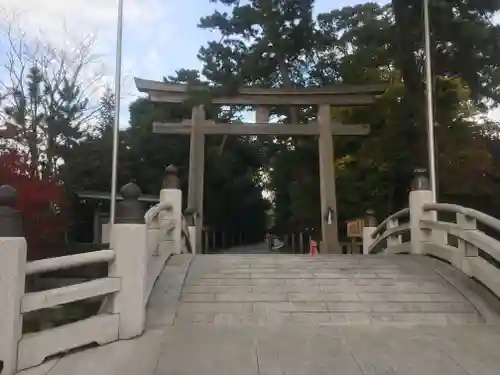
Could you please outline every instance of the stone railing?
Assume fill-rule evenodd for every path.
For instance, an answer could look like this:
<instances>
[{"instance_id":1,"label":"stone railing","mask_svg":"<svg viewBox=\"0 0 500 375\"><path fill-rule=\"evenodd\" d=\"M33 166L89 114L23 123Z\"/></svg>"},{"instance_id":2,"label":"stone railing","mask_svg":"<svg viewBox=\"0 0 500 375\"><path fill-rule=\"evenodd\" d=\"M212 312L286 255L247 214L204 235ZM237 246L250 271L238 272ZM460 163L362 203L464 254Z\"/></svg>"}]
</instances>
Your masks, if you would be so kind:
<instances>
[{"instance_id":1,"label":"stone railing","mask_svg":"<svg viewBox=\"0 0 500 375\"><path fill-rule=\"evenodd\" d=\"M169 257L194 247L190 235L190 228L186 227L181 211L182 193L178 186L177 170L170 166L166 171L166 176L160 196L160 203L145 213L138 199L142 194L140 188L134 183L126 184L120 191L124 201L117 202L115 223L112 227L110 249L27 262L27 243L23 235L21 215L13 207L17 200L17 192L9 186L0 187L0 362L2 375L11 375L20 370L39 365L49 356L94 343L103 344L120 339L127 339L141 335L145 328L146 306L151 292ZM54 309L76 301L95 300L96 296L106 299L95 316L32 333L23 334L23 315ZM25 292L25 281L27 276L99 263L108 263L108 276L67 286L33 292Z\"/></svg>"},{"instance_id":2,"label":"stone railing","mask_svg":"<svg viewBox=\"0 0 500 375\"><path fill-rule=\"evenodd\" d=\"M488 233L500 233L500 220L479 211L453 204L433 203L428 181L423 170L417 170L409 197L409 207L391 215L377 227L372 217L370 221L371 225L365 226L365 233L363 241L364 254L372 254L376 253L387 254L405 253L431 256L446 261L467 275L479 281L500 298L500 241ZM445 221L437 217L448 215L450 220ZM408 242L402 241L402 237L409 233ZM407 222L403 223L398 222L403 218L407 218ZM478 229L479 224L484 230Z\"/></svg>"},{"instance_id":3,"label":"stone railing","mask_svg":"<svg viewBox=\"0 0 500 375\"><path fill-rule=\"evenodd\" d=\"M181 227L181 253L189 253L194 254L196 253L195 242L194 243L195 235L195 225L190 225L184 216L182 216Z\"/></svg>"},{"instance_id":4,"label":"stone railing","mask_svg":"<svg viewBox=\"0 0 500 375\"><path fill-rule=\"evenodd\" d=\"M17 371L40 364L48 356L95 342L101 344L136 335L141 333L142 322L138 321L136 315L137 308L129 309L136 304L141 306L143 301L137 298L137 282L143 278L143 271L136 259L140 252L129 253L132 246L137 245L140 239L140 232L135 236L134 243L123 249L118 246L114 248L92 252L39 260L31 262L27 262L27 245L23 233L20 213L12 209L17 199L16 191L8 186L1 186L0 194L0 301L0 363L3 367L2 375L11 375ZM110 311L86 319L33 333L23 334L23 316L44 309L52 309L65 304L89 299L100 296L110 296ZM109 269L107 277L53 289L34 292L25 292L25 281L27 276L98 263L108 263ZM128 226L132 224L116 224L119 233L122 226Z\"/></svg>"},{"instance_id":5,"label":"stone railing","mask_svg":"<svg viewBox=\"0 0 500 375\"><path fill-rule=\"evenodd\" d=\"M363 243L364 247L364 253L377 253L387 248L386 252L398 253L407 252L409 249L409 243L403 241L403 235L410 231L408 219L410 215L410 208L404 208L392 214L384 220L381 224L374 228L372 227L367 227L373 230L363 233L365 234ZM371 216L369 216L366 221L373 222ZM403 222L404 219L407 222Z\"/></svg>"}]
</instances>

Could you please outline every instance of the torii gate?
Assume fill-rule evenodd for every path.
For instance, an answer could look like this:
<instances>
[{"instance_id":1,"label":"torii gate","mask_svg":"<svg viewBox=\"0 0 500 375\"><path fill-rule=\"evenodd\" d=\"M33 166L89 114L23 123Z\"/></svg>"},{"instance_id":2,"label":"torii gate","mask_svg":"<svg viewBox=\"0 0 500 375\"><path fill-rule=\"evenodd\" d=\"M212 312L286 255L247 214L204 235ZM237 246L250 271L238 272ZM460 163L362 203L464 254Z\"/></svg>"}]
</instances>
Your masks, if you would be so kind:
<instances>
[{"instance_id":1,"label":"torii gate","mask_svg":"<svg viewBox=\"0 0 500 375\"><path fill-rule=\"evenodd\" d=\"M270 89L249 87L240 88L236 94L224 96L215 96L212 100L212 104L229 105L247 105L254 106L256 110L256 124L237 124L217 123L206 119L203 106L193 106L191 119L186 119L179 123L153 123L153 132L161 134L185 134L191 136L189 174L188 207L196 211L199 218L196 222L196 251L201 254L202 240L204 183L205 143L205 135L305 135L318 136L322 227L322 248L331 253L340 251L337 223L337 208L334 163L334 146L332 136L351 135L367 135L370 130L369 125L345 125L332 121L331 107L363 106L374 103L375 96L384 92L386 86L378 85L366 85L358 86L339 85L323 88L295 88L291 89L275 88ZM189 99L191 86L183 84L173 84L136 78L135 81L137 89L148 94L151 101L159 103L183 103ZM274 105L318 106L317 122L305 124L285 124L269 123L269 108ZM198 91L204 87L197 87Z\"/></svg>"}]
</instances>

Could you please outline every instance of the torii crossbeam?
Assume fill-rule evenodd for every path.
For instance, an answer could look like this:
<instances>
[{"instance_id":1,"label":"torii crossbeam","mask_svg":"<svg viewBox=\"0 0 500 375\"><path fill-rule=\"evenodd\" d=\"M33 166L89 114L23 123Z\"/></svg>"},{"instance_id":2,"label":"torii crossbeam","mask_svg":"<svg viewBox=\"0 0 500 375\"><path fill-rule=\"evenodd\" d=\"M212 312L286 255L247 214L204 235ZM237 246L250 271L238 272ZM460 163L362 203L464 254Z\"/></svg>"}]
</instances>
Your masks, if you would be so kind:
<instances>
[{"instance_id":1,"label":"torii crossbeam","mask_svg":"<svg viewBox=\"0 0 500 375\"><path fill-rule=\"evenodd\" d=\"M238 124L216 123L206 118L203 106L194 106L191 118L177 123L153 123L153 132L161 134L180 134L191 135L190 156L188 207L195 210L199 216L196 225L196 250L201 253L203 220L203 199L205 144L205 135L219 134L224 135L301 135L318 136L321 204L322 220L322 241L320 249L324 252L340 252L337 223L337 210L334 165L334 148L332 136L355 135L367 135L370 130L369 125L345 125L332 121L331 107L361 106L374 103L376 95L383 94L386 86L378 85L350 86L341 85L329 87L319 88L268 89L249 87L241 87L236 94L228 96L217 96L211 99L213 104L230 105L253 105L256 109L256 124ZM188 85L166 83L135 78L138 91L147 93L152 102L175 103L187 102L190 94ZM275 105L318 106L317 122L308 124L287 124L269 123L269 107ZM203 90L204 86L194 89Z\"/></svg>"},{"instance_id":2,"label":"torii crossbeam","mask_svg":"<svg viewBox=\"0 0 500 375\"><path fill-rule=\"evenodd\" d=\"M258 123L246 123L242 124L222 123L216 123L211 120L206 120L203 126L203 134L208 135L273 135L277 136L282 135L296 135L319 136L320 133L318 124L316 122L305 124ZM191 134L192 128L192 119L186 119L179 123L171 123L153 122L153 133L164 134L180 134L187 135ZM331 124L331 131L332 135L367 135L370 131L370 125L346 125L335 122Z\"/></svg>"}]
</instances>

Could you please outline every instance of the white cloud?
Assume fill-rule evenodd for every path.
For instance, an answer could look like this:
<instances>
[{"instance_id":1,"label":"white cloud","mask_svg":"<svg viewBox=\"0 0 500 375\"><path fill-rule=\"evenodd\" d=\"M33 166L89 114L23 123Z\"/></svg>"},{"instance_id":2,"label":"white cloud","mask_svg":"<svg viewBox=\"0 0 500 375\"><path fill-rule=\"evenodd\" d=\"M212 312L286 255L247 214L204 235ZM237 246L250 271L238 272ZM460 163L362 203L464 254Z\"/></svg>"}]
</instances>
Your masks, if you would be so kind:
<instances>
[{"instance_id":1,"label":"white cloud","mask_svg":"<svg viewBox=\"0 0 500 375\"><path fill-rule=\"evenodd\" d=\"M30 32L40 32L54 40L61 41L63 36L62 31L66 28L71 35L87 36L91 33L107 33L116 27L118 0L52 0L41 3L40 0L2 0L3 11L7 14L20 14L23 28ZM124 15L126 23L138 24L144 25L162 16L162 0L125 0Z\"/></svg>"},{"instance_id":2,"label":"white cloud","mask_svg":"<svg viewBox=\"0 0 500 375\"><path fill-rule=\"evenodd\" d=\"M197 48L212 36L208 32L197 29L196 24L200 17L210 13L214 6L209 4L207 0L185 0L177 4L176 11L170 12L173 2L166 0L124 0L124 19L122 84L122 126L126 125L128 118L128 105L138 94L133 83L133 76L156 79L171 73L173 69L184 66L196 68L200 65L196 58ZM93 65L92 69L97 70L104 76L99 83L100 87L113 84L114 78L117 10L118 0L0 0L0 27L15 14L22 29L31 37L39 36L52 44L67 48L90 36L95 37L96 42L93 52L98 55L100 63ZM328 1L318 1L317 12L332 7ZM490 113L493 118L500 120L500 108ZM90 71L85 74L91 77L94 72ZM0 62L2 42L0 35ZM343 3L353 3L346 0Z\"/></svg>"},{"instance_id":3,"label":"white cloud","mask_svg":"<svg viewBox=\"0 0 500 375\"><path fill-rule=\"evenodd\" d=\"M93 71L84 72L86 76L95 75L96 68L103 77L98 83L101 88L96 91L100 93L105 85L113 85L114 79L116 44L116 31L118 11L118 0L2 0L0 7L0 25L4 26L13 20L31 38L39 37L43 41L59 47L69 48L90 37L96 40L92 52L98 56L99 63L92 66ZM162 50L171 34L164 0L124 0L123 58L122 65L122 112L121 117L123 126L128 119L128 104L137 96L132 77L138 75L152 74L161 77L161 60L158 52Z\"/></svg>"}]
</instances>

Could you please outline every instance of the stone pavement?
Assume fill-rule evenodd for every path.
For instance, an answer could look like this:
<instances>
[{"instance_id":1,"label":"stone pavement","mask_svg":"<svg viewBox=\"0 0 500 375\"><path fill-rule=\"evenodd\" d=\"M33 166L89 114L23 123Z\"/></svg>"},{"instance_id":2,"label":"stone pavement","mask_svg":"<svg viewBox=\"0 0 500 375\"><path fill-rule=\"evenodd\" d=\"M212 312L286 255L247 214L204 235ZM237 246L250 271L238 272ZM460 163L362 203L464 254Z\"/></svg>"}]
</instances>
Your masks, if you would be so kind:
<instances>
[{"instance_id":1,"label":"stone pavement","mask_svg":"<svg viewBox=\"0 0 500 375\"><path fill-rule=\"evenodd\" d=\"M181 296L175 324L203 324L252 326L257 325L301 324L314 325L406 323L456 324L481 322L481 316L465 297L437 273L418 257L403 256L393 257L341 256L331 257L315 257L284 255L246 256L218 256L196 257L192 264Z\"/></svg>"},{"instance_id":2,"label":"stone pavement","mask_svg":"<svg viewBox=\"0 0 500 375\"><path fill-rule=\"evenodd\" d=\"M148 311L148 329L142 337L76 353L47 363L43 366L19 373L23 375L84 375L200 375L327 375L427 375L440 374L497 375L500 367L500 325L498 321L498 303L481 287L442 263L428 258L409 256L329 256L315 258L269 254L265 255L216 255L172 258L155 287Z\"/></svg>"}]
</instances>

